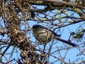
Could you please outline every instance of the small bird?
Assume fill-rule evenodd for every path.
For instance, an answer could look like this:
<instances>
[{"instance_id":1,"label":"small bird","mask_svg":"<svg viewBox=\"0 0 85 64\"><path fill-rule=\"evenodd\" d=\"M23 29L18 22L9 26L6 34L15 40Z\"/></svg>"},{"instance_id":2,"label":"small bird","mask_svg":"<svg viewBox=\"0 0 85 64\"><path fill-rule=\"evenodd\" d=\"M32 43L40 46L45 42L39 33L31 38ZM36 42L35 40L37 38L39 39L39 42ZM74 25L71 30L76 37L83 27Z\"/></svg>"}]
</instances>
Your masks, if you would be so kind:
<instances>
[{"instance_id":1,"label":"small bird","mask_svg":"<svg viewBox=\"0 0 85 64\"><path fill-rule=\"evenodd\" d=\"M65 40L59 37L61 36L57 34L51 30L43 26L39 25L36 24L35 26L34 24L32 28L33 34L38 41L42 44L46 44L52 40L52 39L56 39L60 41L70 45L74 47L78 46L70 41Z\"/></svg>"}]
</instances>

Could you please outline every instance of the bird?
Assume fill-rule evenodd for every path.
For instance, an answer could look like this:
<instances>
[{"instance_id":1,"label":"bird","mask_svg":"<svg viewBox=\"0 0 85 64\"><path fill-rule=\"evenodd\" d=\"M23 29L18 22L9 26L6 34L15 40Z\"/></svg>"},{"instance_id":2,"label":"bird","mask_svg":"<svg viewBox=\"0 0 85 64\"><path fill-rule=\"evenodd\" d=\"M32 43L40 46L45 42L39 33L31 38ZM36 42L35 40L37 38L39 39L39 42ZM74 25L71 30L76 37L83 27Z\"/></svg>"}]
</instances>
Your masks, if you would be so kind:
<instances>
[{"instance_id":1,"label":"bird","mask_svg":"<svg viewBox=\"0 0 85 64\"><path fill-rule=\"evenodd\" d=\"M68 40L68 41L64 39L63 39L59 36L62 36L58 34L53 31L52 30L41 25L36 24L32 26L32 31L35 38L42 44L46 45L46 44L54 39L58 40L69 45L73 46L74 47L79 46L77 44L73 43L72 42Z\"/></svg>"}]
</instances>

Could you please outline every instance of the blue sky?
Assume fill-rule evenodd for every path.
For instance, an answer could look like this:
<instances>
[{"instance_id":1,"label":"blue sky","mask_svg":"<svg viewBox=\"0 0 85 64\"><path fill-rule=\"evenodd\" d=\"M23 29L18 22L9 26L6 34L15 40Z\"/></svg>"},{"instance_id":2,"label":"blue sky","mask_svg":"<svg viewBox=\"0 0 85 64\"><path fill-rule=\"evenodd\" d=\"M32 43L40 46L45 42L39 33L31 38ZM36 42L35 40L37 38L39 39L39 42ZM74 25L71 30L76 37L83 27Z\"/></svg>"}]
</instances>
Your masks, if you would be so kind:
<instances>
[{"instance_id":1,"label":"blue sky","mask_svg":"<svg viewBox=\"0 0 85 64\"><path fill-rule=\"evenodd\" d=\"M61 29L61 33L63 31L62 36L61 36L63 39L66 39L66 40L68 39L70 34L69 34L69 32L75 32L77 28L77 30L80 25L82 25L82 27L81 28L84 28L85 27L85 25L82 25L82 23L79 23L74 25L70 25L71 26L65 27ZM72 49L68 51L67 55L66 55L65 61L69 62L69 58L71 62L73 61L77 58L79 57L79 58L82 58L83 57L83 55L82 56L76 56L79 53L78 49L75 48L73 48ZM13 53L13 57L12 58L15 58L18 59L20 57L19 54L20 54L20 52L18 48L15 49L15 51L14 51L15 53ZM53 41L57 43L53 47L52 51L54 51L56 49L57 46L62 46L63 45L63 43L59 41L58 43L57 40ZM28 21L29 25L32 27L34 24L38 24L35 21ZM30 34L27 34L27 35L30 35L32 37L30 40L32 40L34 42L37 40L34 38L34 36L32 35L32 32L31 35ZM14 47L12 46L9 48L9 50L7 51L8 53L12 51ZM61 56L64 56L64 54L66 53L66 50L65 51L62 51L60 52L61 53ZM55 58L50 57L50 62L55 60ZM45 25L45 22L38 23L42 25L45 25L46 27L48 27ZM57 54L57 52L54 53L54 56L56 56L59 57L59 55ZM52 42L48 43L47 48L49 48L49 45ZM74 16L79 17L75 12ZM73 12L68 12L70 16ZM49 14L50 16L55 15L51 13ZM24 29L24 25L21 27L21 29ZM3 61L5 61L5 57L3 57ZM6 34L4 38L7 38L7 35ZM77 44L77 41L72 41ZM52 12L56 12L57 11L58 12L58 10L56 10ZM9 57L9 54L8 55L6 55L6 57ZM2 38L2 36L0 36L0 40ZM45 7L38 7L41 8L41 9ZM51 11L47 12L47 14ZM55 21L55 23L59 21ZM67 20L67 23L69 20ZM50 18L49 16L48 18ZM33 43L36 44L36 43ZM2 50L3 51L4 49ZM57 62L60 63L60 62ZM68 45L68 46L70 46ZM41 47L42 48L42 46ZM18 52L16 53L16 52ZM41 15L42 16L42 15ZM0 27L1 27L1 26ZM63 30L64 30L64 31ZM56 63L55 64L56 64Z\"/></svg>"}]
</instances>

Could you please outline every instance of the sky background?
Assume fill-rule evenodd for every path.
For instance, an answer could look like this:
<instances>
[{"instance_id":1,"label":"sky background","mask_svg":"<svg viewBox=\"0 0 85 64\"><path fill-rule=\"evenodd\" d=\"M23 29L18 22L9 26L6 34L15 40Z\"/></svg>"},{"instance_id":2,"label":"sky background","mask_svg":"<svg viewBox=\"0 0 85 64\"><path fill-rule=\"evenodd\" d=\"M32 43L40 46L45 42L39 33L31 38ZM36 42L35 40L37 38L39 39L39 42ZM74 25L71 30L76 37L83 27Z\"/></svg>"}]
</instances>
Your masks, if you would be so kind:
<instances>
[{"instance_id":1,"label":"sky background","mask_svg":"<svg viewBox=\"0 0 85 64\"><path fill-rule=\"evenodd\" d=\"M69 34L69 32L75 32L79 27L81 25L83 29L85 27L85 24L83 24L83 22L80 23L77 23L78 24L71 25L67 27L65 27L61 29L61 32L63 31L61 38L66 39L66 40L68 39L70 34ZM85 57L82 54L81 56L77 56L77 55L79 52L77 48L72 48L71 50L69 50L67 54L65 59L66 62L69 62L70 59L70 62L75 61L75 59L79 58L79 59L82 58L85 59ZM3 62L5 62L5 60L9 57L10 54L13 50L14 49L14 53L13 53L13 56L11 57L11 59L14 58L17 60L18 58L20 58L20 50L18 48L14 48L13 46L10 47L7 52L6 55L2 59ZM59 42L56 42L56 40L54 42L56 42L56 45L54 45L52 51L54 51L56 49L56 46L62 46L63 45L63 43L59 41ZM36 42L36 40L31 31L31 34L26 34L29 35L32 37L30 40L32 40L33 42ZM28 21L29 24L31 27L34 25L37 24L35 21ZM38 23L41 25L48 27L49 25L47 26L45 24L44 22ZM66 50L65 51L62 51L60 52L61 53L61 56L64 56L64 54L66 53ZM4 38L3 39L6 39L7 38L7 35L4 35L4 37L0 36L0 39ZM50 57L50 62L54 61L56 59L52 57ZM58 53L54 53L54 56L56 56L59 57ZM73 12L69 11L68 14L71 15ZM49 45L52 41L48 43L47 48L49 48ZM25 26L24 25L21 27L21 29L24 29ZM75 12L74 16L79 17ZM49 14L50 16L55 15L51 13ZM65 19L67 22L70 21L70 19L67 19L67 20ZM77 44L77 41L72 41ZM37 7L43 9L44 7ZM53 12L56 12L57 11L58 12L58 10L55 10ZM5 26L2 23L0 23L1 25ZM3 52L3 50L6 49L4 48L2 49L2 52ZM55 23L58 22L56 19ZM40 15L40 16L43 16L43 14ZM47 12L47 14L51 11ZM40 45L42 49L42 45ZM62 15L63 17L64 15ZM50 18L49 16L48 18ZM59 64L60 62L58 62ZM55 62L54 64L56 64ZM36 44L36 43L33 43ZM6 56L6 58L5 57ZM81 60L79 62L81 61ZM0 18L1 19L1 18ZM64 19L63 19L64 20ZM3 21L3 20L2 20ZM1 26L0 26L1 27ZM64 30L64 31L63 30ZM85 36L85 35L84 35ZM3 45L2 45L3 46ZM69 45L68 45L69 46ZM9 59L8 59L9 60Z\"/></svg>"}]
</instances>

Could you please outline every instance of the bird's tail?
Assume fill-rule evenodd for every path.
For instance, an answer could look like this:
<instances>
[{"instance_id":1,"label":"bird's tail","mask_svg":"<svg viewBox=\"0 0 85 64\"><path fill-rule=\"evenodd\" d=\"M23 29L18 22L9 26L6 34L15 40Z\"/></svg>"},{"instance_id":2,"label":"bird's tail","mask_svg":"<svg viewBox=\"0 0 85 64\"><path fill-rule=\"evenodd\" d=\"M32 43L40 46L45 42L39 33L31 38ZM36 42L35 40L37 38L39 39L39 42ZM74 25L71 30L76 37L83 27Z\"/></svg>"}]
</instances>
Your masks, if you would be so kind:
<instances>
[{"instance_id":1,"label":"bird's tail","mask_svg":"<svg viewBox=\"0 0 85 64\"><path fill-rule=\"evenodd\" d=\"M55 39L56 39L69 45L74 46L72 47L77 47L79 45L75 45L77 44L70 42L72 41L69 41L62 39L61 38L56 36Z\"/></svg>"}]
</instances>

